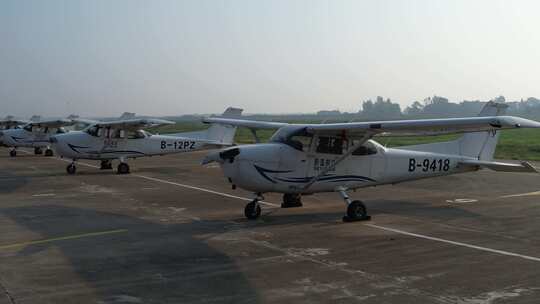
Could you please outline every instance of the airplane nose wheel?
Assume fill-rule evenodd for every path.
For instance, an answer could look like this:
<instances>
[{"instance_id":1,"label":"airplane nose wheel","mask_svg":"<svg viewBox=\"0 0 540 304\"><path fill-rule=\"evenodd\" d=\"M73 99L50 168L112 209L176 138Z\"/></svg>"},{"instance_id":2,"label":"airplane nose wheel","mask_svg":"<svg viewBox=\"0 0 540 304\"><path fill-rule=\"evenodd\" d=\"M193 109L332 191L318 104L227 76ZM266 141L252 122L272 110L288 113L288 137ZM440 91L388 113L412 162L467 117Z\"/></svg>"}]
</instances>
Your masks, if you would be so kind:
<instances>
[{"instance_id":1,"label":"airplane nose wheel","mask_svg":"<svg viewBox=\"0 0 540 304\"><path fill-rule=\"evenodd\" d=\"M43 154L43 152L41 148L39 147L35 147L34 149L34 153L35 155L39 155Z\"/></svg>"},{"instance_id":2,"label":"airplane nose wheel","mask_svg":"<svg viewBox=\"0 0 540 304\"><path fill-rule=\"evenodd\" d=\"M70 163L72 164L69 164L66 168L67 173L71 175L74 175L76 172L76 167L74 163Z\"/></svg>"},{"instance_id":3,"label":"airplane nose wheel","mask_svg":"<svg viewBox=\"0 0 540 304\"><path fill-rule=\"evenodd\" d=\"M245 206L244 213L247 219L254 220L258 218L261 214L261 209L259 203L258 203L261 198L259 195L257 198L256 198Z\"/></svg>"},{"instance_id":4,"label":"airplane nose wheel","mask_svg":"<svg viewBox=\"0 0 540 304\"><path fill-rule=\"evenodd\" d=\"M14 149L12 149L11 151L10 149L9 155L12 157L16 157L17 153L18 152Z\"/></svg>"},{"instance_id":5,"label":"airplane nose wheel","mask_svg":"<svg viewBox=\"0 0 540 304\"><path fill-rule=\"evenodd\" d=\"M45 156L50 157L54 155L53 150L51 149L46 149L45 152Z\"/></svg>"},{"instance_id":6,"label":"airplane nose wheel","mask_svg":"<svg viewBox=\"0 0 540 304\"><path fill-rule=\"evenodd\" d=\"M128 174L130 173L130 169L128 164L124 162L122 162L118 165L117 169L117 173L120 174Z\"/></svg>"}]
</instances>

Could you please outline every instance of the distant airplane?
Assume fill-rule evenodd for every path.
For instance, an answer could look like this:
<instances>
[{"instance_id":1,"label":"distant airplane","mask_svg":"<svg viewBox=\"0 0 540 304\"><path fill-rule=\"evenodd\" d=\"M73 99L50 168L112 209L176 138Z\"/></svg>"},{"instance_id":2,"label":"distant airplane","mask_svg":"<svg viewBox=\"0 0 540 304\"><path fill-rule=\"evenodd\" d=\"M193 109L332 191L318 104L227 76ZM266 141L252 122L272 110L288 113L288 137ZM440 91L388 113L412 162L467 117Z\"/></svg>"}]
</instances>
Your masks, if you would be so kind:
<instances>
[{"instance_id":1,"label":"distant airplane","mask_svg":"<svg viewBox=\"0 0 540 304\"><path fill-rule=\"evenodd\" d=\"M41 121L41 116L37 115L32 116L29 121L7 119L13 117L11 116L0 122L0 127L5 126L0 130L15 129L8 132L0 132L0 139L3 139L5 133L8 136L3 145L14 148L10 152L10 156L15 157L17 154L17 147L27 147L34 148L35 155L43 154L43 148L46 148L45 152L45 156L53 156L53 151L50 147L50 135L66 133L72 130L74 125L83 128L89 125L98 123L101 121L81 118L77 115L71 114L65 119ZM135 117L135 113L124 112L118 119L130 119ZM9 128L6 126L14 126Z\"/></svg>"},{"instance_id":2,"label":"distant airplane","mask_svg":"<svg viewBox=\"0 0 540 304\"><path fill-rule=\"evenodd\" d=\"M76 174L76 161L82 159L101 160L101 169L112 169L112 160L119 160L116 173L127 174L130 170L127 159L148 156L197 151L198 150L232 145L236 131L236 127L220 123L212 124L207 130L201 131L161 135L154 135L142 130L147 127L171 124L175 122L157 119L127 119L123 120L94 123L83 131L73 131L68 133L55 135L50 140L56 152L63 157L74 160L67 166L66 171L70 174ZM242 109L229 108L222 114L223 118L233 118L241 116Z\"/></svg>"},{"instance_id":3,"label":"distant airplane","mask_svg":"<svg viewBox=\"0 0 540 304\"><path fill-rule=\"evenodd\" d=\"M0 121L0 146L4 145L3 142L3 135L2 130L6 130L19 128L24 125L28 123L28 121L15 119L14 116L8 115L5 119L1 120Z\"/></svg>"},{"instance_id":4,"label":"distant airplane","mask_svg":"<svg viewBox=\"0 0 540 304\"><path fill-rule=\"evenodd\" d=\"M74 124L74 120L62 119L42 121L40 120L35 122L36 116L33 116L34 121L29 122L21 128L12 129L1 131L3 142L6 146L13 147L10 151L10 156L15 157L17 154L17 147L25 147L34 148L34 154L43 154L42 148L45 148L45 156L53 156L53 151L50 147L49 139L52 134L57 134L64 133L67 131L63 128Z\"/></svg>"},{"instance_id":5,"label":"distant airplane","mask_svg":"<svg viewBox=\"0 0 540 304\"><path fill-rule=\"evenodd\" d=\"M255 199L245 206L244 214L249 219L256 219L262 213L259 204L263 193L272 192L284 193L282 208L302 206L301 196L321 192L339 192L347 205L344 221L369 219L365 205L359 200L352 201L347 192L359 188L454 174L488 168L496 171L519 172L538 172L528 163L515 164L492 161L501 129L540 128L540 122L509 116L501 116L508 106L489 101L477 117L396 121L360 122L321 124L293 124L214 118L205 119L209 123L226 123L251 129L255 133L255 129L278 129L268 143L264 143L232 147L209 154L202 163L218 162L233 188L237 186L255 193ZM460 138L450 141L392 148L385 147L371 139L376 136L411 136L444 134L465 133Z\"/></svg>"}]
</instances>

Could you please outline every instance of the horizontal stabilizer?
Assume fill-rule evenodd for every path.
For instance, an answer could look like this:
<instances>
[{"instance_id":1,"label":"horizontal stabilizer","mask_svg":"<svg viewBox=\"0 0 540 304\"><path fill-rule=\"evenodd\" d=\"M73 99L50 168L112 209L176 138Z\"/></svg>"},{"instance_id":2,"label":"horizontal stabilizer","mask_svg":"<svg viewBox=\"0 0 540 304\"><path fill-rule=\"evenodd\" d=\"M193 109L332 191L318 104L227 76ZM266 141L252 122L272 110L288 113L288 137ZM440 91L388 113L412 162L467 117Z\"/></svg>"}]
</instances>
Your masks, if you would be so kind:
<instances>
[{"instance_id":1,"label":"horizontal stabilizer","mask_svg":"<svg viewBox=\"0 0 540 304\"><path fill-rule=\"evenodd\" d=\"M460 166L477 167L486 168L490 169L494 171L507 172L521 172L534 173L538 173L538 170L529 163L527 162L522 162L519 164L508 163L487 161L475 160L466 160L458 162Z\"/></svg>"}]
</instances>

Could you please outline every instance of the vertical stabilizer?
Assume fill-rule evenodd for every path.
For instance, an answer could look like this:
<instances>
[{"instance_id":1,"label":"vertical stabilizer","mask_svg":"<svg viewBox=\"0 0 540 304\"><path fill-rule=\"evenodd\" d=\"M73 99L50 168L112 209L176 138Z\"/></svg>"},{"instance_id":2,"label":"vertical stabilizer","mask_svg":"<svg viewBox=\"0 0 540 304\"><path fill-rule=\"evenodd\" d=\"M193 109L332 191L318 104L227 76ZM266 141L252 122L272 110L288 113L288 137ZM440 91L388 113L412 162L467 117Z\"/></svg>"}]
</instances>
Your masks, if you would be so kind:
<instances>
[{"instance_id":1,"label":"vertical stabilizer","mask_svg":"<svg viewBox=\"0 0 540 304\"><path fill-rule=\"evenodd\" d=\"M200 140L204 140L211 141L216 144L221 145L233 145L235 135L237 127L231 125L219 123L212 123L208 129L200 131L169 134L167 135L173 136L177 136L191 138ZM238 108L229 107L220 117L227 118L241 118L241 114L243 110Z\"/></svg>"},{"instance_id":2,"label":"vertical stabilizer","mask_svg":"<svg viewBox=\"0 0 540 304\"><path fill-rule=\"evenodd\" d=\"M219 142L223 144L233 144L235 135L237 127L231 125L227 125L214 123L206 130L207 134L207 139ZM225 110L225 112L220 116L226 118L240 118L242 113L243 109L236 108L230 107Z\"/></svg>"},{"instance_id":3,"label":"vertical stabilizer","mask_svg":"<svg viewBox=\"0 0 540 304\"><path fill-rule=\"evenodd\" d=\"M460 148L460 154L464 156L476 158L480 160L484 160L488 161L493 159L497 143L500 135L500 131L496 130L491 131L466 133L458 140ZM506 104L489 101L484 107L478 116L495 116L504 115L508 106Z\"/></svg>"}]
</instances>

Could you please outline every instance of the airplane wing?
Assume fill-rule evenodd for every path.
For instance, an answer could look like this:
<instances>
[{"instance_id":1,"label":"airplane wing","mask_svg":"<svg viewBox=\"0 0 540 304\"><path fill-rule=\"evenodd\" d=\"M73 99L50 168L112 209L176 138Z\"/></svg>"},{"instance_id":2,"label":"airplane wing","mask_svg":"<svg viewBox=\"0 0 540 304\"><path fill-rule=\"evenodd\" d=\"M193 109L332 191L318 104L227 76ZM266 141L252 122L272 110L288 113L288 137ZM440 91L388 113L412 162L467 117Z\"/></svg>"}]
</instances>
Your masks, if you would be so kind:
<instances>
[{"instance_id":1,"label":"airplane wing","mask_svg":"<svg viewBox=\"0 0 540 304\"><path fill-rule=\"evenodd\" d=\"M372 133L373 135L394 136L413 136L434 135L454 133L474 132L518 128L540 128L540 122L530 120L518 117L508 116L492 116L488 117L478 117L435 119L409 120L368 122L339 123L310 125L306 125L306 132L337 136L344 135L355 137L362 136L366 133Z\"/></svg>"},{"instance_id":2,"label":"airplane wing","mask_svg":"<svg viewBox=\"0 0 540 304\"><path fill-rule=\"evenodd\" d=\"M130 130L137 130L150 127L162 125L166 125L175 124L175 122L166 120L158 119L130 119L126 120L122 120L103 122L98 122L93 126L101 127L117 129Z\"/></svg>"},{"instance_id":3,"label":"airplane wing","mask_svg":"<svg viewBox=\"0 0 540 304\"><path fill-rule=\"evenodd\" d=\"M4 119L6 120L0 120L0 126L11 126L24 125L28 123L28 121L24 120L8 119Z\"/></svg>"},{"instance_id":4,"label":"airplane wing","mask_svg":"<svg viewBox=\"0 0 540 304\"><path fill-rule=\"evenodd\" d=\"M449 118L443 119L400 120L396 121L355 122L345 123L315 124L291 124L275 122L269 122L237 119L217 118L207 118L203 120L206 123L216 123L229 124L235 126L245 127L251 129L278 129L284 127L294 130L304 129L307 133L331 136L364 137L365 134L369 133L373 136L417 136L447 134L453 133L476 132L494 130L517 128L540 128L540 122L512 116L490 116L486 117Z\"/></svg>"},{"instance_id":5,"label":"airplane wing","mask_svg":"<svg viewBox=\"0 0 540 304\"><path fill-rule=\"evenodd\" d=\"M464 160L459 162L459 166L487 168L495 171L508 172L519 172L536 173L540 173L537 169L528 162L521 162L520 164L497 162L490 161L472 160Z\"/></svg>"},{"instance_id":6,"label":"airplane wing","mask_svg":"<svg viewBox=\"0 0 540 304\"><path fill-rule=\"evenodd\" d=\"M284 126L290 125L288 123L272 122L259 121L249 120L237 119L217 117L209 117L203 119L203 123L216 123L236 126L241 127L245 127L251 129L278 129Z\"/></svg>"},{"instance_id":7,"label":"airplane wing","mask_svg":"<svg viewBox=\"0 0 540 304\"><path fill-rule=\"evenodd\" d=\"M33 126L43 127L56 128L73 125L75 123L73 120L69 119L59 119L55 120L51 120L34 122L32 122L28 123Z\"/></svg>"}]
</instances>

